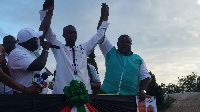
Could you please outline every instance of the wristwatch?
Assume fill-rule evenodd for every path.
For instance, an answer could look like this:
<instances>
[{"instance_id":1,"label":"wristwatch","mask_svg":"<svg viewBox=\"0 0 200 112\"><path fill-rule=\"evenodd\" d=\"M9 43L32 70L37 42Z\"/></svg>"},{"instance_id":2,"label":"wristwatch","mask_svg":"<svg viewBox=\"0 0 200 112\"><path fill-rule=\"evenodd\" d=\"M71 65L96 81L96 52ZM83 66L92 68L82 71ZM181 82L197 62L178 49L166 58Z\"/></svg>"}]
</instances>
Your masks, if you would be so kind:
<instances>
[{"instance_id":1,"label":"wristwatch","mask_svg":"<svg viewBox=\"0 0 200 112\"><path fill-rule=\"evenodd\" d=\"M141 90L142 93L143 91L146 95L146 91L145 90Z\"/></svg>"}]
</instances>

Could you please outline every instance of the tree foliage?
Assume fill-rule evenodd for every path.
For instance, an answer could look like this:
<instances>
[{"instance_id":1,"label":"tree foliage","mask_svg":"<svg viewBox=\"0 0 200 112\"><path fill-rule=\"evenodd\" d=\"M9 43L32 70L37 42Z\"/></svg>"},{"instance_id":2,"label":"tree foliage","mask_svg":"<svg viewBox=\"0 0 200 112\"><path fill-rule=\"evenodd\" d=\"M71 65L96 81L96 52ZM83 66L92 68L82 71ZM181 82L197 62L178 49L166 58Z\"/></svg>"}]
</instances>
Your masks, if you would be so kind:
<instances>
[{"instance_id":1,"label":"tree foliage","mask_svg":"<svg viewBox=\"0 0 200 112\"><path fill-rule=\"evenodd\" d=\"M97 64L95 60L95 56L96 57L94 53L94 49L89 56L88 54L87 63L88 63L94 66L97 72L98 75L98 69Z\"/></svg>"},{"instance_id":2,"label":"tree foliage","mask_svg":"<svg viewBox=\"0 0 200 112\"><path fill-rule=\"evenodd\" d=\"M160 86L156 83L156 79L154 74L150 71L149 73L151 76L151 81L147 90L147 95L154 96L155 96L157 100L156 99L157 102L156 103L158 107L158 109L161 108L164 102L164 98L163 91L161 87L162 86Z\"/></svg>"},{"instance_id":3,"label":"tree foliage","mask_svg":"<svg viewBox=\"0 0 200 112\"><path fill-rule=\"evenodd\" d=\"M200 92L200 76L196 75L198 74L193 72L191 74L186 76L182 76L180 79L178 76L178 83L176 84L169 83L166 87L164 83L162 86L163 90L165 94L181 93L182 92Z\"/></svg>"}]
</instances>

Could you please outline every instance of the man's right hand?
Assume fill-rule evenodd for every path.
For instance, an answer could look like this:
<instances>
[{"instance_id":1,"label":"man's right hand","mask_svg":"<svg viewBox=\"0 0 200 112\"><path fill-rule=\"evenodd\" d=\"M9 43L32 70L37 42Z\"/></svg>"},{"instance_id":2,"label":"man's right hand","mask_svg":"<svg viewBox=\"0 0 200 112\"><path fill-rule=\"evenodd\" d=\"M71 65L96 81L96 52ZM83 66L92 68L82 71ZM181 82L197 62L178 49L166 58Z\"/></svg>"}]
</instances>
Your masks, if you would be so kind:
<instances>
[{"instance_id":1,"label":"man's right hand","mask_svg":"<svg viewBox=\"0 0 200 112\"><path fill-rule=\"evenodd\" d=\"M42 88L39 84L35 84L31 86L26 88L24 91L25 94L38 94L42 92Z\"/></svg>"},{"instance_id":2,"label":"man's right hand","mask_svg":"<svg viewBox=\"0 0 200 112\"><path fill-rule=\"evenodd\" d=\"M54 0L49 0L49 6L48 4L47 10L52 12L54 9Z\"/></svg>"},{"instance_id":3,"label":"man's right hand","mask_svg":"<svg viewBox=\"0 0 200 112\"><path fill-rule=\"evenodd\" d=\"M54 0L45 0L44 4L43 5L43 10L53 11L54 9Z\"/></svg>"},{"instance_id":4,"label":"man's right hand","mask_svg":"<svg viewBox=\"0 0 200 112\"><path fill-rule=\"evenodd\" d=\"M106 3L102 3L101 7L102 5L101 12L101 18L105 21L109 20L108 19L109 13L109 8L107 4Z\"/></svg>"},{"instance_id":5,"label":"man's right hand","mask_svg":"<svg viewBox=\"0 0 200 112\"><path fill-rule=\"evenodd\" d=\"M49 50L50 46L50 43L46 41L42 42L43 51L44 50Z\"/></svg>"}]
</instances>

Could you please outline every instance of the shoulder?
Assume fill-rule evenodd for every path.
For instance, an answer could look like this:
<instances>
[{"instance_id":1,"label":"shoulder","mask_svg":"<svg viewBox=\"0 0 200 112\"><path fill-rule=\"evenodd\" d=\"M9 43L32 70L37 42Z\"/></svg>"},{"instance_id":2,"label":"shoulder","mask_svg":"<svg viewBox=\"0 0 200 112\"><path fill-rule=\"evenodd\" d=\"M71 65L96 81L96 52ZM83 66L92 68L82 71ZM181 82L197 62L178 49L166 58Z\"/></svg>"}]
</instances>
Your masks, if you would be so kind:
<instances>
[{"instance_id":1,"label":"shoulder","mask_svg":"<svg viewBox=\"0 0 200 112\"><path fill-rule=\"evenodd\" d=\"M135 59L140 61L142 65L143 61L143 60L140 55L136 54L132 54L131 56Z\"/></svg>"},{"instance_id":2,"label":"shoulder","mask_svg":"<svg viewBox=\"0 0 200 112\"><path fill-rule=\"evenodd\" d=\"M117 53L117 50L115 46L113 46L108 53Z\"/></svg>"},{"instance_id":3,"label":"shoulder","mask_svg":"<svg viewBox=\"0 0 200 112\"><path fill-rule=\"evenodd\" d=\"M17 60L28 57L31 55L29 53L21 49L15 48L15 49L11 51L8 57L8 60L16 61Z\"/></svg>"}]
</instances>

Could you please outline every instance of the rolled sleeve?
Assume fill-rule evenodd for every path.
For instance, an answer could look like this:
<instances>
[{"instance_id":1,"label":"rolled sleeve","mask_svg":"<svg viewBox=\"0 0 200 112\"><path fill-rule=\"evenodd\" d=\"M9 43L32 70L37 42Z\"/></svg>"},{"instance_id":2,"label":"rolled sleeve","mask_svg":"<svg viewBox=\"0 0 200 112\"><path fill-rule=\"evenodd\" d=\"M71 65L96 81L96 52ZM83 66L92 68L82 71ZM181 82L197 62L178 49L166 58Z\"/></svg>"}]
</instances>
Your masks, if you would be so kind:
<instances>
[{"instance_id":1,"label":"rolled sleeve","mask_svg":"<svg viewBox=\"0 0 200 112\"><path fill-rule=\"evenodd\" d=\"M93 51L97 44L102 42L103 41L103 37L106 30L109 24L107 21L103 21L100 27L97 31L97 32L90 40L80 46L83 46L85 49L88 56L92 51Z\"/></svg>"},{"instance_id":2,"label":"rolled sleeve","mask_svg":"<svg viewBox=\"0 0 200 112\"><path fill-rule=\"evenodd\" d=\"M102 44L98 44L102 53L104 56L105 57L108 52L114 47L107 38L106 36Z\"/></svg>"},{"instance_id":3,"label":"rolled sleeve","mask_svg":"<svg viewBox=\"0 0 200 112\"><path fill-rule=\"evenodd\" d=\"M146 78L151 78L150 74L148 72L145 62L143 61L144 62L140 65L139 74L139 79L140 81L145 79Z\"/></svg>"},{"instance_id":4,"label":"rolled sleeve","mask_svg":"<svg viewBox=\"0 0 200 112\"><path fill-rule=\"evenodd\" d=\"M48 33L47 31L46 37L47 41L54 45L60 45L60 43L57 39L55 33L53 32L51 27L48 29ZM43 10L45 11L41 10L39 11L41 23L44 19L46 15L47 11L48 10Z\"/></svg>"}]
</instances>

